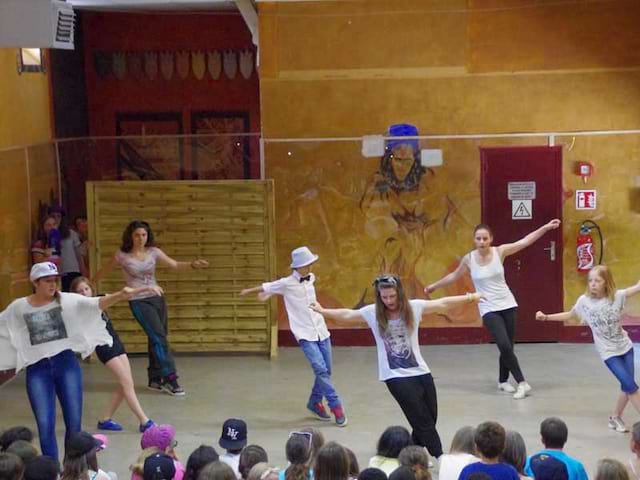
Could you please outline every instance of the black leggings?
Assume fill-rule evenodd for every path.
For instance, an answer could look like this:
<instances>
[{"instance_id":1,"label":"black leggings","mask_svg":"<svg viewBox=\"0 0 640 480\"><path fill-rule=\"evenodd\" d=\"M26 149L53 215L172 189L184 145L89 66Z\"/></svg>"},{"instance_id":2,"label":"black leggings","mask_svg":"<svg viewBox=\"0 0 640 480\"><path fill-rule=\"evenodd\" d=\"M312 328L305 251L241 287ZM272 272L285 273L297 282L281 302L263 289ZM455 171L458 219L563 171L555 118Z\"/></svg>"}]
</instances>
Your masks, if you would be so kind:
<instances>
[{"instance_id":1,"label":"black leggings","mask_svg":"<svg viewBox=\"0 0 640 480\"><path fill-rule=\"evenodd\" d=\"M167 337L168 333L168 324L166 304L163 296L155 296L142 299L132 300L129 303L132 313L147 335L148 337L148 355L149 360L148 375L149 381L158 381L164 379L170 379L176 377L176 370L174 360L169 345Z\"/></svg>"},{"instance_id":2,"label":"black leggings","mask_svg":"<svg viewBox=\"0 0 640 480\"><path fill-rule=\"evenodd\" d=\"M437 397L435 385L431 373L419 376L395 378L390 379L385 382L390 392L400 406L412 429L412 439L415 444L426 447L430 454L437 458L443 454L441 440L436 429L437 413Z\"/></svg>"},{"instance_id":3,"label":"black leggings","mask_svg":"<svg viewBox=\"0 0 640 480\"><path fill-rule=\"evenodd\" d=\"M518 360L514 352L515 333L517 308L516 307L505 310L486 313L482 318L485 326L491 334L500 352L499 363L499 383L507 382L510 372L514 378L519 383L525 380L519 365Z\"/></svg>"}]
</instances>

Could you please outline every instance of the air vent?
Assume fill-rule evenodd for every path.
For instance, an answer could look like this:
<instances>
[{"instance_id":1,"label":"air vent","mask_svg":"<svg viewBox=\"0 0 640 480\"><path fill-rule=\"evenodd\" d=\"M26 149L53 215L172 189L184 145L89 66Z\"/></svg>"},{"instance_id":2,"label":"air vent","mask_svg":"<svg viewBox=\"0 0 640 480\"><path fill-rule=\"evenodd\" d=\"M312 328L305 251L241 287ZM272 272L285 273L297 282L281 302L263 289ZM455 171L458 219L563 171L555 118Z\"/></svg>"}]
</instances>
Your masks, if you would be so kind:
<instances>
[{"instance_id":1,"label":"air vent","mask_svg":"<svg viewBox=\"0 0 640 480\"><path fill-rule=\"evenodd\" d=\"M57 0L0 0L0 48L5 48L17 47L74 49L74 36L75 18L72 5L66 2Z\"/></svg>"}]
</instances>

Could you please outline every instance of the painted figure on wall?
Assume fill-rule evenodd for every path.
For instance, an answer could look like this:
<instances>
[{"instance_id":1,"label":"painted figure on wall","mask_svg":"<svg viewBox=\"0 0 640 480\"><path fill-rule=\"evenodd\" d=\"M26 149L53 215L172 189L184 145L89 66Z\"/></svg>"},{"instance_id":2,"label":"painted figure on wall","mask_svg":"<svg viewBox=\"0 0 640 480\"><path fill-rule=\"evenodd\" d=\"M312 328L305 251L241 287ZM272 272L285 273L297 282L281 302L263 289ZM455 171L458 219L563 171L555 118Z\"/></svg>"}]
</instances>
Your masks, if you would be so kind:
<instances>
[{"instance_id":1,"label":"painted figure on wall","mask_svg":"<svg viewBox=\"0 0 640 480\"><path fill-rule=\"evenodd\" d=\"M455 209L453 204L448 198L444 199L445 211L438 207L443 203L434 197L434 193L430 187L430 181L435 175L433 171L422 166L420 159L420 147L417 139L392 139L387 141L384 155L381 160L380 167L367 187L359 205L366 216L365 231L367 235L381 243L378 261L380 272L396 272L401 278L410 297L420 296L423 286L416 273L417 267L427 252L426 232L437 223L445 229ZM396 124L389 128L388 136L395 137L419 136L417 128L409 124Z\"/></svg>"}]
</instances>

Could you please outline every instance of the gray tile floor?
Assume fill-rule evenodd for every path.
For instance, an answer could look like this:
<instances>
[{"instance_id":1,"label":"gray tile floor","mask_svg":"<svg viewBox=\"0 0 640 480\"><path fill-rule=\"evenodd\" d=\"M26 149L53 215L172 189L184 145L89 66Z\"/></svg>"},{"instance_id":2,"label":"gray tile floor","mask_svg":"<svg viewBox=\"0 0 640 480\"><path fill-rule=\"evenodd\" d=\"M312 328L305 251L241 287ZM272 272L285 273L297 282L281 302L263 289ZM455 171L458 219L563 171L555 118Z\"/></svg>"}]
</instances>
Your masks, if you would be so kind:
<instances>
[{"instance_id":1,"label":"gray tile floor","mask_svg":"<svg viewBox=\"0 0 640 480\"><path fill-rule=\"evenodd\" d=\"M299 348L281 348L278 358L272 361L259 356L178 356L177 361L182 383L187 390L187 397L175 398L146 390L146 358L132 358L132 364L141 402L150 416L158 422L174 424L178 431L178 452L185 464L190 452L201 443L217 446L222 422L232 416L244 418L249 426L249 441L266 447L273 465L285 465L284 446L289 432L306 425L319 426L327 439L339 441L353 449L363 467L374 453L377 438L386 426L394 424L407 425L403 415L383 384L377 381L376 353L373 347L334 348L334 380L348 413L349 426L342 428L316 421L306 415L305 406L313 375ZM533 387L532 396L518 401L496 391L497 349L492 345L422 346L422 352L434 375L439 397L439 415L438 426L446 451L457 428L490 419L501 422L506 428L519 431L525 439L529 454L540 448L538 429L540 420L553 414L562 418L569 424L570 437L565 450L581 459L592 476L598 458L611 457L626 461L629 457L629 434L619 434L607 428L607 418L618 394L617 383L600 360L592 344L529 344L516 346L524 374ZM139 440L135 418L124 404L115 418L125 425L125 432L110 435L111 446L99 457L103 468L116 471L121 479L128 478L127 467L137 457ZM84 428L93 432L96 420L107 401L114 384L109 372L99 363L83 364L85 380ZM23 373L17 378L0 389L0 427L23 424L36 428L27 400ZM624 417L629 426L640 418L630 405ZM59 414L58 423L59 438L63 436L63 424Z\"/></svg>"}]
</instances>

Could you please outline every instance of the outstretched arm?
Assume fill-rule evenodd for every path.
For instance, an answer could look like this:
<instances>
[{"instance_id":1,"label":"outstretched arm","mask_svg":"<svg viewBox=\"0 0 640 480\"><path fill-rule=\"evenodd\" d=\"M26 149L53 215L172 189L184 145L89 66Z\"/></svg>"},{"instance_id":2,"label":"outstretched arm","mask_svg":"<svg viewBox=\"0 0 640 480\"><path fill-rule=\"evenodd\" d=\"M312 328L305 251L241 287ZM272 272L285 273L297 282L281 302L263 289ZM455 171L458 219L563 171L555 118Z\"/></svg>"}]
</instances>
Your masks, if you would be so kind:
<instances>
[{"instance_id":1,"label":"outstretched arm","mask_svg":"<svg viewBox=\"0 0 640 480\"><path fill-rule=\"evenodd\" d=\"M99 297L99 308L103 311L115 304L121 301L130 299L134 296L143 293L150 292L161 296L163 292L161 288L156 286L144 287L137 288L125 287L117 293L109 294Z\"/></svg>"},{"instance_id":2,"label":"outstretched arm","mask_svg":"<svg viewBox=\"0 0 640 480\"><path fill-rule=\"evenodd\" d=\"M640 292L640 281L634 285L633 286L626 289L625 290L625 298L629 298L635 295Z\"/></svg>"},{"instance_id":3,"label":"outstretched arm","mask_svg":"<svg viewBox=\"0 0 640 480\"><path fill-rule=\"evenodd\" d=\"M110 273L118 262L116 259L115 253L114 256L99 269L91 279L91 280L94 285L98 283L99 280Z\"/></svg>"},{"instance_id":4,"label":"outstretched arm","mask_svg":"<svg viewBox=\"0 0 640 480\"><path fill-rule=\"evenodd\" d=\"M455 282L463 276L468 270L467 259L466 255L460 262L460 263L456 269L439 280L429 285L424 289L424 293L428 295L438 289L446 286L451 284Z\"/></svg>"},{"instance_id":5,"label":"outstretched arm","mask_svg":"<svg viewBox=\"0 0 640 480\"><path fill-rule=\"evenodd\" d=\"M502 259L519 251L531 245L546 233L551 230L557 229L561 223L559 219L554 219L546 224L535 230L519 240L513 243L499 245L498 250Z\"/></svg>"},{"instance_id":6,"label":"outstretched arm","mask_svg":"<svg viewBox=\"0 0 640 480\"><path fill-rule=\"evenodd\" d=\"M239 296L243 296L254 293L260 293L264 292L262 285L258 286L244 289L240 291Z\"/></svg>"},{"instance_id":7,"label":"outstretched arm","mask_svg":"<svg viewBox=\"0 0 640 480\"><path fill-rule=\"evenodd\" d=\"M482 297L480 293L468 293L464 295L450 296L434 300L426 300L423 309L423 314L430 313L442 313L466 303L476 303L480 301Z\"/></svg>"},{"instance_id":8,"label":"outstretched arm","mask_svg":"<svg viewBox=\"0 0 640 480\"><path fill-rule=\"evenodd\" d=\"M159 252L157 258L160 263L170 268L175 269L201 269L209 267L209 262L205 260L201 259L196 259L190 262L184 261L178 261L170 257L161 250L159 248Z\"/></svg>"},{"instance_id":9,"label":"outstretched arm","mask_svg":"<svg viewBox=\"0 0 640 480\"><path fill-rule=\"evenodd\" d=\"M539 321L556 321L565 322L573 320L578 320L573 310L570 311L557 313L555 314L546 314L538 310L535 315L535 319Z\"/></svg>"},{"instance_id":10,"label":"outstretched arm","mask_svg":"<svg viewBox=\"0 0 640 480\"><path fill-rule=\"evenodd\" d=\"M309 304L309 308L327 318L340 322L350 323L353 322L366 322L363 316L356 310L342 308L340 309L328 309L323 307L317 302Z\"/></svg>"}]
</instances>

